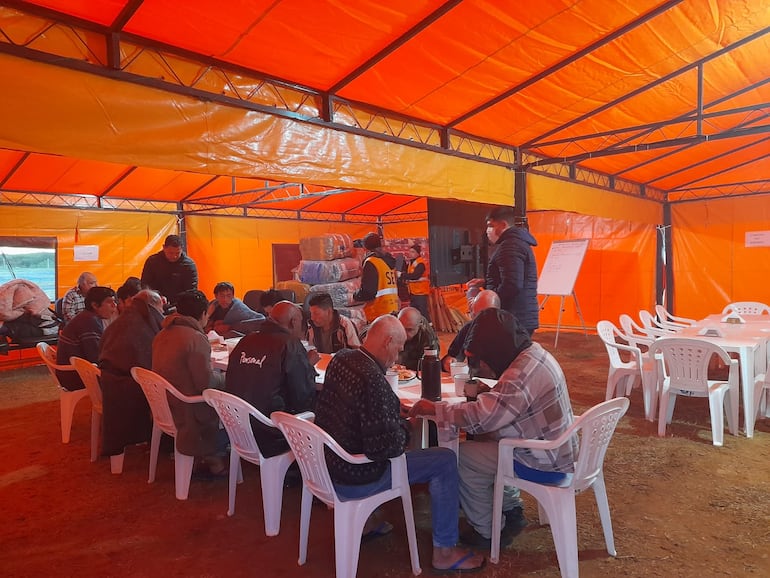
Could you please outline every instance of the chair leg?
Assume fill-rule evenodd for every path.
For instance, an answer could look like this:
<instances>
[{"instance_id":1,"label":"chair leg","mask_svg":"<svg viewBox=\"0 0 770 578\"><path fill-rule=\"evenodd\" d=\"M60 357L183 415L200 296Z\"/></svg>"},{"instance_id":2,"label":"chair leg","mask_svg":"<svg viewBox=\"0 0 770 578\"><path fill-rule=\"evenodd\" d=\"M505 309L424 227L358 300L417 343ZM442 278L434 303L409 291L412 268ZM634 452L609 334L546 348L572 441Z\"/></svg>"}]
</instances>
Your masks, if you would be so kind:
<instances>
[{"instance_id":1,"label":"chair leg","mask_svg":"<svg viewBox=\"0 0 770 578\"><path fill-rule=\"evenodd\" d=\"M724 434L724 406L725 400L724 395L724 391L719 391L715 392L710 392L708 397L712 434L713 446L722 446Z\"/></svg>"},{"instance_id":2,"label":"chair leg","mask_svg":"<svg viewBox=\"0 0 770 578\"><path fill-rule=\"evenodd\" d=\"M301 507L300 534L298 565L305 565L307 558L307 551L309 530L310 520L312 511L313 493L303 484Z\"/></svg>"},{"instance_id":3,"label":"chair leg","mask_svg":"<svg viewBox=\"0 0 770 578\"><path fill-rule=\"evenodd\" d=\"M334 510L335 558L336 578L355 578L357 569L360 552L361 537L365 523L374 508L359 509L355 506L363 505L363 501L338 504Z\"/></svg>"},{"instance_id":4,"label":"chair leg","mask_svg":"<svg viewBox=\"0 0 770 578\"><path fill-rule=\"evenodd\" d=\"M578 564L577 534L575 496L571 488L563 492L538 496L538 501L546 511L549 518L558 561L563 578L577 578L579 574Z\"/></svg>"},{"instance_id":5,"label":"chair leg","mask_svg":"<svg viewBox=\"0 0 770 578\"><path fill-rule=\"evenodd\" d=\"M110 465L112 474L122 474L124 462L125 452L117 455L110 456Z\"/></svg>"},{"instance_id":6,"label":"chair leg","mask_svg":"<svg viewBox=\"0 0 770 578\"><path fill-rule=\"evenodd\" d=\"M728 425L728 429L731 434L735 436L738 436L739 420L738 414L739 416L738 402L739 392L737 387L728 390L725 399L725 408L727 416ZM757 407L755 404L755 410ZM756 412L754 418L756 418Z\"/></svg>"},{"instance_id":7,"label":"chair leg","mask_svg":"<svg viewBox=\"0 0 770 578\"><path fill-rule=\"evenodd\" d=\"M503 496L504 482L502 478L502 472L498 472L494 483L493 496L492 521L490 559L491 562L496 564L499 562L500 544L500 533L502 525L502 518Z\"/></svg>"},{"instance_id":8,"label":"chair leg","mask_svg":"<svg viewBox=\"0 0 770 578\"><path fill-rule=\"evenodd\" d=\"M150 453L149 474L148 483L152 483L155 481L160 441L163 432L155 425L153 425Z\"/></svg>"},{"instance_id":9,"label":"chair leg","mask_svg":"<svg viewBox=\"0 0 770 578\"><path fill-rule=\"evenodd\" d=\"M97 461L100 432L101 430L102 414L98 413L95 408L92 408L91 423L91 437L90 460L92 463Z\"/></svg>"},{"instance_id":10,"label":"chair leg","mask_svg":"<svg viewBox=\"0 0 770 578\"><path fill-rule=\"evenodd\" d=\"M293 453L289 452L266 460L260 466L260 472L263 508L265 520L265 532L267 536L277 536L280 530L283 490L286 472L294 459Z\"/></svg>"},{"instance_id":11,"label":"chair leg","mask_svg":"<svg viewBox=\"0 0 770 578\"><path fill-rule=\"evenodd\" d=\"M595 496L602 526L607 550L610 555L614 557L617 555L614 542L614 538L608 501L606 491L606 487L602 475L599 475L592 486Z\"/></svg>"},{"instance_id":12,"label":"chair leg","mask_svg":"<svg viewBox=\"0 0 770 578\"><path fill-rule=\"evenodd\" d=\"M74 412L76 406L79 401L88 395L85 390L79 390L71 392L62 390L60 392L60 412L62 443L69 443Z\"/></svg>"},{"instance_id":13,"label":"chair leg","mask_svg":"<svg viewBox=\"0 0 770 578\"><path fill-rule=\"evenodd\" d=\"M643 373L641 379L645 413L645 418L649 421L654 422L657 408L658 397L657 384L656 379L652 376Z\"/></svg>"},{"instance_id":14,"label":"chair leg","mask_svg":"<svg viewBox=\"0 0 770 578\"><path fill-rule=\"evenodd\" d=\"M174 454L175 460L175 486L176 498L179 500L186 500L188 497L190 483L194 461L194 457L179 453L175 446Z\"/></svg>"},{"instance_id":15,"label":"chair leg","mask_svg":"<svg viewBox=\"0 0 770 578\"><path fill-rule=\"evenodd\" d=\"M231 446L229 467L228 490L228 516L233 516L235 511L236 486L238 481L238 478L241 477L241 463L240 456L235 448Z\"/></svg>"},{"instance_id":16,"label":"chair leg","mask_svg":"<svg viewBox=\"0 0 770 578\"><path fill-rule=\"evenodd\" d=\"M659 437L665 437L666 427L669 420L668 416L669 412L669 406L671 403L671 397L667 389L661 392L659 404L658 429L658 433Z\"/></svg>"},{"instance_id":17,"label":"chair leg","mask_svg":"<svg viewBox=\"0 0 770 578\"><path fill-rule=\"evenodd\" d=\"M402 502L410 552L410 557L412 565L412 573L416 576L421 573L417 543L416 531L414 519L413 508L410 489L407 487L402 494Z\"/></svg>"}]
</instances>

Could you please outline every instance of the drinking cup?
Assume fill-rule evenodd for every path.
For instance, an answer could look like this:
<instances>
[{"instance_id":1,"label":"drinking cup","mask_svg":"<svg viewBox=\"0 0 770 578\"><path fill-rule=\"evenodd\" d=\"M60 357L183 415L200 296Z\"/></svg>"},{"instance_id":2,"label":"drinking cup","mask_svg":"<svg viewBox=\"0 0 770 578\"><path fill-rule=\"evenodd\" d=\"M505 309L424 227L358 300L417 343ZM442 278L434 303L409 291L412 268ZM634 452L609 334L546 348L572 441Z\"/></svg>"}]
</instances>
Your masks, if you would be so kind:
<instances>
[{"instance_id":1,"label":"drinking cup","mask_svg":"<svg viewBox=\"0 0 770 578\"><path fill-rule=\"evenodd\" d=\"M476 400L478 393L478 381L474 379L466 380L464 386L464 391L466 398L470 401Z\"/></svg>"},{"instance_id":2,"label":"drinking cup","mask_svg":"<svg viewBox=\"0 0 770 578\"><path fill-rule=\"evenodd\" d=\"M468 373L461 373L453 376L455 394L457 397L461 397L465 396L465 385L468 378Z\"/></svg>"},{"instance_id":3,"label":"drinking cup","mask_svg":"<svg viewBox=\"0 0 770 578\"><path fill-rule=\"evenodd\" d=\"M399 387L398 378L398 372L390 370L386 372L386 378L390 386L394 393L397 393Z\"/></svg>"},{"instance_id":4,"label":"drinking cup","mask_svg":"<svg viewBox=\"0 0 770 578\"><path fill-rule=\"evenodd\" d=\"M450 364L450 374L453 376L460 374L469 374L469 369L467 363L455 361Z\"/></svg>"}]
</instances>

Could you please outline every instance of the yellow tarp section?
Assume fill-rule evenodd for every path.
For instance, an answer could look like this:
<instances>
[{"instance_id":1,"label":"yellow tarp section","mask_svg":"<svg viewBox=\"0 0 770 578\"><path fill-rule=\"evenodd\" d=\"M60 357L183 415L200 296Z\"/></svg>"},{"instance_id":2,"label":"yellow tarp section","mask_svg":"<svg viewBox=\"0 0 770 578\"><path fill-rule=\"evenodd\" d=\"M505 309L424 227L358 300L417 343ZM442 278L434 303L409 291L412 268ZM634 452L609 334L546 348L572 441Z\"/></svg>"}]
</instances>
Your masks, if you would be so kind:
<instances>
[{"instance_id":1,"label":"yellow tarp section","mask_svg":"<svg viewBox=\"0 0 770 578\"><path fill-rule=\"evenodd\" d=\"M625 312L635 317L640 309L651 309L655 303L655 268L656 228L654 224L556 211L529 212L530 230L538 242L535 252L539 272L541 271L553 241L581 239L590 239L589 246L575 284L574 291L587 326L592 329L599 320L606 319L618 325L618 316ZM549 298L540 318L541 326L556 325L561 297L555 296ZM580 326L574 300L567 296L561 322L561 327ZM538 296L541 304L544 296Z\"/></svg>"},{"instance_id":2,"label":"yellow tarp section","mask_svg":"<svg viewBox=\"0 0 770 578\"><path fill-rule=\"evenodd\" d=\"M454 198L500 204L512 203L513 173L504 168L365 137L302 122L182 96L159 90L0 54L0 85L15 89L0 91L0 107L5 119L0 137L0 147L167 169L221 175L254 177L440 198ZM146 198L140 190L132 198Z\"/></svg>"},{"instance_id":3,"label":"yellow tarp section","mask_svg":"<svg viewBox=\"0 0 770 578\"><path fill-rule=\"evenodd\" d=\"M0 235L24 237L56 237L58 241L57 258L57 296L62 297L67 290L74 286L81 272L89 271L95 274L100 285L110 286L116 290L128 276L140 276L144 262L149 255L159 250L166 235L177 232L177 222L174 215L91 210L4 206L0 208ZM96 245L98 249L98 261L74 261L74 249L75 245Z\"/></svg>"},{"instance_id":4,"label":"yellow tarp section","mask_svg":"<svg viewBox=\"0 0 770 578\"><path fill-rule=\"evenodd\" d=\"M746 233L765 231L770 235L770 206L768 195L685 203L672 205L673 271L675 283L675 306L677 313L688 317L701 318L709 314L720 312L724 306L733 301L755 301L770 303L770 246L746 247Z\"/></svg>"}]
</instances>

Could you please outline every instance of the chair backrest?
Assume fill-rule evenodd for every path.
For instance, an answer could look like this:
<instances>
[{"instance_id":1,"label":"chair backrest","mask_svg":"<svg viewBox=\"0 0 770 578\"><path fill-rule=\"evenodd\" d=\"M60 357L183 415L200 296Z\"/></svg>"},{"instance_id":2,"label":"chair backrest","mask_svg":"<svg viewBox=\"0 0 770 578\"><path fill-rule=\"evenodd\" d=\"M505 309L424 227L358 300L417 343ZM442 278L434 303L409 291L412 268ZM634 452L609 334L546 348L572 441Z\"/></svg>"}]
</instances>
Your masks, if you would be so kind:
<instances>
[{"instance_id":1,"label":"chair backrest","mask_svg":"<svg viewBox=\"0 0 770 578\"><path fill-rule=\"evenodd\" d=\"M217 389L208 389L203 391L203 398L217 413L228 434L231 445L241 456L261 464L264 459L260 451L254 436L249 417L253 416L263 424L270 427L276 427L272 421L246 401L235 395Z\"/></svg>"},{"instance_id":2,"label":"chair backrest","mask_svg":"<svg viewBox=\"0 0 770 578\"><path fill-rule=\"evenodd\" d=\"M662 329L653 315L649 311L645 310L639 310L639 317L643 327L647 329L653 329L658 330Z\"/></svg>"},{"instance_id":3,"label":"chair backrest","mask_svg":"<svg viewBox=\"0 0 770 578\"><path fill-rule=\"evenodd\" d=\"M56 347L44 342L39 342L36 346L38 352L41 358L47 367L55 382L59 388L64 389L60 383L55 370L66 371L75 371L75 368L71 365L61 365L57 364L57 352Z\"/></svg>"},{"instance_id":4,"label":"chair backrest","mask_svg":"<svg viewBox=\"0 0 770 578\"><path fill-rule=\"evenodd\" d=\"M244 295L243 300L244 304L252 310L256 312L262 313L263 311L261 303L261 297L264 292L263 290L248 290Z\"/></svg>"},{"instance_id":5,"label":"chair backrest","mask_svg":"<svg viewBox=\"0 0 770 578\"><path fill-rule=\"evenodd\" d=\"M608 354L611 366L616 367L622 365L622 361L620 357L618 349L613 346L617 344L615 337L620 331L610 321L604 320L597 322L597 333L604 344Z\"/></svg>"},{"instance_id":6,"label":"chair backrest","mask_svg":"<svg viewBox=\"0 0 770 578\"><path fill-rule=\"evenodd\" d=\"M575 470L572 481L573 488L578 492L590 487L602 471L605 454L619 420L626 412L629 406L629 399L625 397L619 397L601 403L589 409L575 420L569 430L563 434L563 438L572 433L579 433L579 443L578 458L575 464Z\"/></svg>"},{"instance_id":7,"label":"chair backrest","mask_svg":"<svg viewBox=\"0 0 770 578\"><path fill-rule=\"evenodd\" d=\"M275 412L270 415L272 420L284 435L295 457L301 472L304 485L318 498L325 503L330 505L334 504L337 497L326 463L324 446L328 447L343 459L352 463L366 463L370 461L364 456L353 456L346 451L326 432L312 422L284 412Z\"/></svg>"},{"instance_id":8,"label":"chair backrest","mask_svg":"<svg viewBox=\"0 0 770 578\"><path fill-rule=\"evenodd\" d=\"M286 300L291 302L295 302L296 296L294 291L289 289L276 289L276 291L279 295L282 300Z\"/></svg>"},{"instance_id":9,"label":"chair backrest","mask_svg":"<svg viewBox=\"0 0 770 578\"><path fill-rule=\"evenodd\" d=\"M643 332L642 328L636 323L630 315L626 314L621 314L619 317L619 322L625 337L629 344L639 348L641 347L648 348L653 341L651 337L642 334Z\"/></svg>"},{"instance_id":10,"label":"chair backrest","mask_svg":"<svg viewBox=\"0 0 770 578\"><path fill-rule=\"evenodd\" d=\"M752 302L747 301L743 302L736 302L728 304L723 310L721 314L726 314L731 312L735 312L739 315L759 315L770 314L770 306L760 302Z\"/></svg>"},{"instance_id":11,"label":"chair backrest","mask_svg":"<svg viewBox=\"0 0 770 578\"><path fill-rule=\"evenodd\" d=\"M72 356L69 361L78 373L87 390L93 406L98 413L102 413L102 393L99 381L101 373L99 368L87 360L76 356Z\"/></svg>"},{"instance_id":12,"label":"chair backrest","mask_svg":"<svg viewBox=\"0 0 770 578\"><path fill-rule=\"evenodd\" d=\"M656 341L650 348L651 356L662 356L662 363L658 363L659 376L669 378L670 387L683 390L704 394L708 393L708 377L709 363L713 355L717 355L726 364L730 365L730 356L719 346L701 339L679 338L667 338Z\"/></svg>"},{"instance_id":13,"label":"chair backrest","mask_svg":"<svg viewBox=\"0 0 770 578\"><path fill-rule=\"evenodd\" d=\"M168 401L167 391L181 399L185 397L164 378L151 370L139 367L133 367L130 372L134 380L140 385L149 404L155 425L165 433L175 437L177 432Z\"/></svg>"}]
</instances>

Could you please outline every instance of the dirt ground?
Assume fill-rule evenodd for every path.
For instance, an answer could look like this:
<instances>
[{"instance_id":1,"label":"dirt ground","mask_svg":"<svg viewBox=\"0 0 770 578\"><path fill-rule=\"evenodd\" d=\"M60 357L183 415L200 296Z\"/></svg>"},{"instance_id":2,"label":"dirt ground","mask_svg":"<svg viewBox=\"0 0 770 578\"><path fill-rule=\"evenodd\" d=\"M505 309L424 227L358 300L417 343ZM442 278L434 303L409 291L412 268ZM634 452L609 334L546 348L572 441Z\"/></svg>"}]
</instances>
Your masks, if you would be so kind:
<instances>
[{"instance_id":1,"label":"dirt ground","mask_svg":"<svg viewBox=\"0 0 770 578\"><path fill-rule=\"evenodd\" d=\"M148 448L129 448L122 476L111 476L107 459L89 463L90 406L83 401L76 410L70 444L61 445L58 396L43 366L0 373L0 513L0 572L4 576L165 576L217 577L222 576L316 577L334 576L332 511L314 507L307 565L297 566L300 488L285 489L281 532L276 538L265 537L257 467L244 464L244 483L239 486L235 516L227 517L227 481L193 481L187 502L174 500L172 459L161 456L156 483L147 485ZM655 424L644 421L640 391L634 390L629 411L614 436L604 463L618 557L607 555L593 496L591 492L577 497L580 573L588 577L649 577L770 576L770 420L759 419L754 439L726 435L724 448L712 446L706 399L680 399L665 439L657 437ZM607 363L604 350L597 336L561 332L558 349L553 348L554 333L542 332L536 339L554 353L565 370L576 415L604 399ZM517 576L552 577L560 576L549 527L537 525L535 501L524 495L530 525L503 554L498 565L488 564L478 577ZM391 534L361 545L359 577L405 577L411 575L400 504L392 502L384 511L396 528ZM422 573L430 574L430 510L425 487L413 488Z\"/></svg>"}]
</instances>

